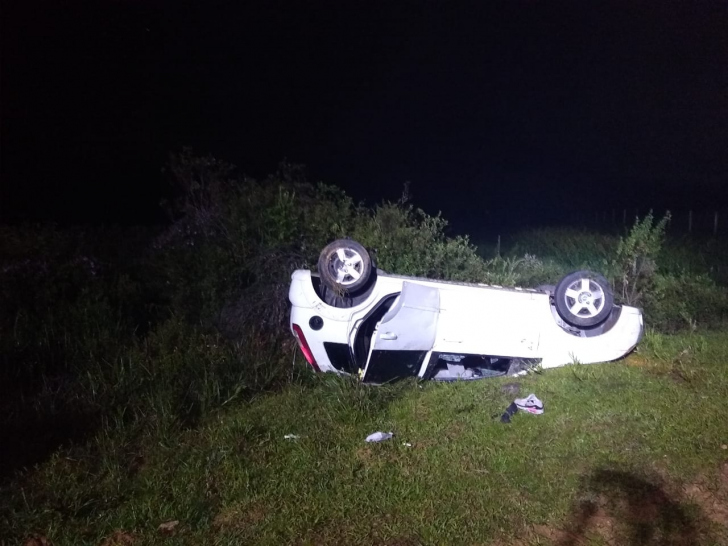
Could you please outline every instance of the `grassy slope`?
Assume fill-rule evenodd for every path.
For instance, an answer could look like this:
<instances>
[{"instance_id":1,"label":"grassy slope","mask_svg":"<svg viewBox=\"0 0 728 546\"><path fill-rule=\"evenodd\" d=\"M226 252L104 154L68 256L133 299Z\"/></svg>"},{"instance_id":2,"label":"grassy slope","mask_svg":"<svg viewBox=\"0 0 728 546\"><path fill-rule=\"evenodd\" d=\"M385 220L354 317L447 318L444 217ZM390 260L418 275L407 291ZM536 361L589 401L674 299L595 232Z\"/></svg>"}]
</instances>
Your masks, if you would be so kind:
<instances>
[{"instance_id":1,"label":"grassy slope","mask_svg":"<svg viewBox=\"0 0 728 546\"><path fill-rule=\"evenodd\" d=\"M371 388L329 376L223 411L196 429L181 432L131 431L98 436L92 443L58 452L51 460L0 490L0 535L11 544L37 532L58 544L97 544L117 531L115 543L144 544L419 544L728 544L728 451L720 448L728 442L728 372L728 334L676 337L648 336L638 353L621 363L567 367L517 379L523 396L533 391L546 402L543 416L520 414L507 426L494 419L513 399L500 388L508 379L449 384L407 382L385 388ZM380 444L364 444L364 437L375 430L395 431L395 439ZM172 536L164 537L156 527L167 520L181 521ZM302 436L297 440L284 440L288 432Z\"/></svg>"}]
</instances>

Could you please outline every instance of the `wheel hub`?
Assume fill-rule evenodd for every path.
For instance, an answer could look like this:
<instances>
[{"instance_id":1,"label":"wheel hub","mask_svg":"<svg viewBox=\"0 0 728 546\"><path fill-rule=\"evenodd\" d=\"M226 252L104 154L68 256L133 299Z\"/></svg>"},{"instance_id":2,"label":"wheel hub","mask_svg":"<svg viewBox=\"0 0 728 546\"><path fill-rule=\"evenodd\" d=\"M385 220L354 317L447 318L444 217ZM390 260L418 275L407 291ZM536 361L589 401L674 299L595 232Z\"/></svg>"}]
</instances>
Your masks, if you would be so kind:
<instances>
[{"instance_id":1,"label":"wheel hub","mask_svg":"<svg viewBox=\"0 0 728 546\"><path fill-rule=\"evenodd\" d=\"M567 288L564 294L564 302L566 306L573 315L582 318L587 318L596 316L600 313L604 306L604 293L599 285L592 283L587 277L573 281Z\"/></svg>"},{"instance_id":2,"label":"wheel hub","mask_svg":"<svg viewBox=\"0 0 728 546\"><path fill-rule=\"evenodd\" d=\"M363 261L361 256L355 251L351 249L339 249L336 253L336 258L333 267L336 273L337 281L340 285L345 286L351 285L359 279L361 275L361 265Z\"/></svg>"}]
</instances>

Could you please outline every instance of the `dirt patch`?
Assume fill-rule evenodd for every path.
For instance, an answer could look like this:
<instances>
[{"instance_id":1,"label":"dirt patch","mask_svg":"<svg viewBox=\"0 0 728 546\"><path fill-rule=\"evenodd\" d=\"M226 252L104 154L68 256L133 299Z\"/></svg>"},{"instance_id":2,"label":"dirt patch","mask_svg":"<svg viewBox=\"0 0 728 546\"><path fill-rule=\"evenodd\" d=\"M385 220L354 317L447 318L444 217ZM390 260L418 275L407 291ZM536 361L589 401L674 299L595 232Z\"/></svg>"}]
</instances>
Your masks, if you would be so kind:
<instances>
[{"instance_id":1,"label":"dirt patch","mask_svg":"<svg viewBox=\"0 0 728 546\"><path fill-rule=\"evenodd\" d=\"M687 485L683 488L685 497L697 505L711 521L728 529L728 462L722 465L716 480L711 480L705 477Z\"/></svg>"},{"instance_id":2,"label":"dirt patch","mask_svg":"<svg viewBox=\"0 0 728 546\"><path fill-rule=\"evenodd\" d=\"M649 359L642 355L632 353L624 361L627 366L644 368L648 367L652 367L655 365Z\"/></svg>"},{"instance_id":3,"label":"dirt patch","mask_svg":"<svg viewBox=\"0 0 728 546\"><path fill-rule=\"evenodd\" d=\"M567 525L561 529L544 525L532 527L532 532L559 546L576 546L590 544L596 538L607 544L617 546L657 545L690 546L701 543L708 531L704 517L692 513L685 504L686 499L669 494L661 485L629 473L608 469L604 469L593 473L584 480L580 500L576 502Z\"/></svg>"},{"instance_id":4,"label":"dirt patch","mask_svg":"<svg viewBox=\"0 0 728 546\"><path fill-rule=\"evenodd\" d=\"M702 486L695 484L690 484L684 488L685 495L691 501L698 505L710 520L720 525L728 526L728 505Z\"/></svg>"}]
</instances>

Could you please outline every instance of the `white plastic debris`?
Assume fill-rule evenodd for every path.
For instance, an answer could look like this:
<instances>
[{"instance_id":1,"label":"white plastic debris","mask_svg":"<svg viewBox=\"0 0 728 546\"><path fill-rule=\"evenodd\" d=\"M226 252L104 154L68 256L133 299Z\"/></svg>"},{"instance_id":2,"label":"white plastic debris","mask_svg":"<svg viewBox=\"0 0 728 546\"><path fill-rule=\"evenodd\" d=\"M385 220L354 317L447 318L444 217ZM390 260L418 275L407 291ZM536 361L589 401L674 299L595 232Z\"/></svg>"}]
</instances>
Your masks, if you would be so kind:
<instances>
[{"instance_id":1,"label":"white plastic debris","mask_svg":"<svg viewBox=\"0 0 728 546\"><path fill-rule=\"evenodd\" d=\"M291 440L299 439L300 437L299 435L291 434L286 434L284 437L284 439Z\"/></svg>"},{"instance_id":2,"label":"white plastic debris","mask_svg":"<svg viewBox=\"0 0 728 546\"><path fill-rule=\"evenodd\" d=\"M412 444L407 442L405 442L401 445L408 447L412 447Z\"/></svg>"},{"instance_id":3,"label":"white plastic debris","mask_svg":"<svg viewBox=\"0 0 728 546\"><path fill-rule=\"evenodd\" d=\"M386 433L378 431L378 432L373 433L368 436L365 441L368 442L379 442L387 440L393 437L393 432Z\"/></svg>"},{"instance_id":4,"label":"white plastic debris","mask_svg":"<svg viewBox=\"0 0 728 546\"><path fill-rule=\"evenodd\" d=\"M173 520L175 521L170 521L162 523L158 527L158 531L164 534L169 535L175 532L175 528L180 524L179 520Z\"/></svg>"}]
</instances>

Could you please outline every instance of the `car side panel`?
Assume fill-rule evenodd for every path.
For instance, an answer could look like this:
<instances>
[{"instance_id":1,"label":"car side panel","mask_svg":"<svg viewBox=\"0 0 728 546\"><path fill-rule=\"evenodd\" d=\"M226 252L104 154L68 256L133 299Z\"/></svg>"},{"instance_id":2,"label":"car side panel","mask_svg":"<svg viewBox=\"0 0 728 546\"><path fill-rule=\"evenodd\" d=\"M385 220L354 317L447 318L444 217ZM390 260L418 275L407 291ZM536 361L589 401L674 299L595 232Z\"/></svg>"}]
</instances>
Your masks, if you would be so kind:
<instances>
[{"instance_id":1,"label":"car side panel","mask_svg":"<svg viewBox=\"0 0 728 546\"><path fill-rule=\"evenodd\" d=\"M542 367L547 368L556 367L576 362L586 364L611 361L621 358L630 352L639 342L643 333L643 319L640 309L628 306L622 306L619 318L613 327L605 333L592 337L577 337L559 328L553 320L548 321L543 317L543 327L539 355L542 359Z\"/></svg>"},{"instance_id":2,"label":"car side panel","mask_svg":"<svg viewBox=\"0 0 728 546\"><path fill-rule=\"evenodd\" d=\"M440 352L499 355L528 358L538 357L538 350L540 329L538 308L549 309L548 295L527 291L472 290L468 291L441 289L441 311L437 339L433 350Z\"/></svg>"}]
</instances>

